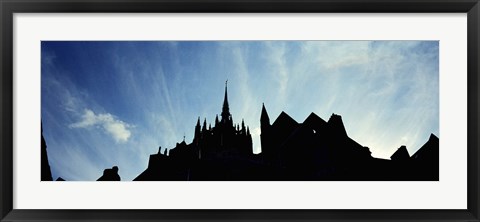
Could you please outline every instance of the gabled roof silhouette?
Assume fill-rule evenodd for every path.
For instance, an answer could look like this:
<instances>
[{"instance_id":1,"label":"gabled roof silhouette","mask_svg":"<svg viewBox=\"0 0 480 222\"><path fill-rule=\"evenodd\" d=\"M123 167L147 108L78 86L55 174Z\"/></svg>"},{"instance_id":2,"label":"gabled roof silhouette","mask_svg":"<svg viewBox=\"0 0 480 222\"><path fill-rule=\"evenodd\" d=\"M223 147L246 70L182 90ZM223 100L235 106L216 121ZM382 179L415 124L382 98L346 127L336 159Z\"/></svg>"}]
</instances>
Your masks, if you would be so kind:
<instances>
[{"instance_id":1,"label":"gabled roof silhouette","mask_svg":"<svg viewBox=\"0 0 480 222\"><path fill-rule=\"evenodd\" d=\"M320 117L314 113L312 112L305 120L303 123L303 125L306 125L312 127L320 126L325 126L327 122L325 121Z\"/></svg>"},{"instance_id":2,"label":"gabled roof silhouette","mask_svg":"<svg viewBox=\"0 0 480 222\"><path fill-rule=\"evenodd\" d=\"M289 115L282 111L280 115L277 118L272 125L272 126L277 127L281 125L282 126L293 126L298 125L298 122L297 122L291 117Z\"/></svg>"},{"instance_id":3,"label":"gabled roof silhouette","mask_svg":"<svg viewBox=\"0 0 480 222\"><path fill-rule=\"evenodd\" d=\"M327 122L313 112L305 119L304 123L308 123L313 121L315 123L325 123Z\"/></svg>"},{"instance_id":4,"label":"gabled roof silhouette","mask_svg":"<svg viewBox=\"0 0 480 222\"><path fill-rule=\"evenodd\" d=\"M439 138L433 134L431 134L428 141L418 150L412 156L413 159L418 159L427 157L431 157L433 152L439 153Z\"/></svg>"},{"instance_id":5,"label":"gabled roof silhouette","mask_svg":"<svg viewBox=\"0 0 480 222\"><path fill-rule=\"evenodd\" d=\"M401 147L397 149L397 151L389 158L392 160L407 160L411 157L410 156L407 149L406 150L406 146L401 146Z\"/></svg>"},{"instance_id":6,"label":"gabled roof silhouette","mask_svg":"<svg viewBox=\"0 0 480 222\"><path fill-rule=\"evenodd\" d=\"M308 119L303 123L298 125L291 133L287 138L286 137L281 145L280 143L280 147L282 147L292 142L297 143L304 140L306 136L307 137L311 137L310 138L315 135L312 135L316 133L315 128L319 125L315 125L319 119L314 118L313 115L310 119L306 118ZM302 147L297 147L300 148Z\"/></svg>"},{"instance_id":7,"label":"gabled roof silhouette","mask_svg":"<svg viewBox=\"0 0 480 222\"><path fill-rule=\"evenodd\" d=\"M299 136L296 134L302 134L302 136L305 136L305 132L312 132L313 134L318 133L324 129L319 129L326 126L326 122L317 115L316 114L312 112L305 120L302 124L298 124L298 126L286 140L289 140L293 138Z\"/></svg>"}]
</instances>

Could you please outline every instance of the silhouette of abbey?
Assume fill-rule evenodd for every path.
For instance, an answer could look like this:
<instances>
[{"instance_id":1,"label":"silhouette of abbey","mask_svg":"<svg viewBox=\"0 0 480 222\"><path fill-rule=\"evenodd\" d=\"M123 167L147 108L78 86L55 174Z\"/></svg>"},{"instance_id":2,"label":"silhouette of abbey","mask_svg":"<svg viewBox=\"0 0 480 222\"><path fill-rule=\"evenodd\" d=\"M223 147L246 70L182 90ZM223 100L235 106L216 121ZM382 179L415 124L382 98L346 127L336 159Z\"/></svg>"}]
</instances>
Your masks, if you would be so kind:
<instances>
[{"instance_id":1,"label":"silhouette of abbey","mask_svg":"<svg viewBox=\"0 0 480 222\"><path fill-rule=\"evenodd\" d=\"M240 124L234 122L229 110L229 106L226 82L223 105L221 114L216 116L213 127L204 119L202 124L199 116L195 128L193 141L187 145L185 138L172 149L164 149L163 153L158 148L158 153L150 155L147 168L133 180L138 181L181 181L185 180L198 181L359 181L439 181L439 138L432 134L429 139L416 153L410 156L405 146L401 146L389 159L372 158L369 148L359 144L347 135L341 115L332 114L327 122L312 112L301 124L297 122L283 111L272 124L266 108L263 104L260 118L261 134L261 153L253 154L252 138L249 128L242 119ZM46 156L46 145L42 136L42 180L52 180ZM120 180L119 168L115 166L110 169L106 169L103 174L98 180Z\"/></svg>"},{"instance_id":2,"label":"silhouette of abbey","mask_svg":"<svg viewBox=\"0 0 480 222\"><path fill-rule=\"evenodd\" d=\"M225 84L225 95L221 114L216 116L214 127L207 126L206 118L201 125L198 117L193 142L188 144L183 140L167 153L167 148L163 153L159 152L150 156L147 169L133 180L187 180L214 181L218 180L239 181L264 181L273 180L277 181L302 180L438 180L439 140L433 133L428 142L411 157L405 146L401 147L391 156L391 160L380 159L372 157L368 147L364 147L348 137L341 116L333 114L327 122L312 112L302 124L297 122L283 111L272 124L266 109L263 104L260 120L261 128L261 153L254 155L252 147L252 139L249 129L242 120L241 124L235 124L229 111L228 92Z\"/></svg>"}]
</instances>

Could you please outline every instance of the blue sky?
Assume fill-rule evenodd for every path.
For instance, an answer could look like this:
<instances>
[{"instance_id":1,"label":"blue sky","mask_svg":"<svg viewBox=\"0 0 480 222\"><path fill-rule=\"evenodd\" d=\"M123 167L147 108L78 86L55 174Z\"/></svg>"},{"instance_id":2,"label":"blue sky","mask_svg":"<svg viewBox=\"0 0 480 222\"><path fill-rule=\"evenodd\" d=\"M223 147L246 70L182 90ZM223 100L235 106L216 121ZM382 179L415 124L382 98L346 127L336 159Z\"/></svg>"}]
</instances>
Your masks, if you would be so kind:
<instances>
[{"instance_id":1,"label":"blue sky","mask_svg":"<svg viewBox=\"0 0 480 222\"><path fill-rule=\"evenodd\" d=\"M149 155L158 152L158 146L172 148L185 137L187 144L192 141L197 117L206 118L208 123L214 123L215 115L221 112L225 82L228 78L230 111L235 123L241 123L242 117L251 129L255 151L260 152L259 122L262 103L266 106L272 123L283 110L301 123L313 111L326 121L333 112L342 116L348 135L361 144L370 148L373 156L387 159L402 145L406 145L410 156L425 143L432 132L439 137L439 45L437 41L212 41L104 42L77 41L73 42L43 41L41 53L41 112L44 134L48 149L49 160L54 180L59 176L67 180L95 180L100 177L104 169L117 165L122 180L132 180L147 167Z\"/></svg>"}]
</instances>

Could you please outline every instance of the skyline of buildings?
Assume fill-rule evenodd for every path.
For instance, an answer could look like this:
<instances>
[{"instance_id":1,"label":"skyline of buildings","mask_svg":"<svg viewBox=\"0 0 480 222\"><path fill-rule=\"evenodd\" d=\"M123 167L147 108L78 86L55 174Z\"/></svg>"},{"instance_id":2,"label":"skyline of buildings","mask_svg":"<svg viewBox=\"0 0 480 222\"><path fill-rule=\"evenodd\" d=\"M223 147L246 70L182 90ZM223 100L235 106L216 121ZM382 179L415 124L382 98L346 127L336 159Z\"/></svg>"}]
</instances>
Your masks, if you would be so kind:
<instances>
[{"instance_id":1,"label":"skyline of buildings","mask_svg":"<svg viewBox=\"0 0 480 222\"><path fill-rule=\"evenodd\" d=\"M439 180L439 144L438 137L431 133L429 140L411 157L403 144L389 159L372 158L369 148L361 145L349 137L340 115L334 114L326 121L319 117L313 112L300 124L283 111L272 124L267 111L263 103L260 120L261 128L261 153L253 153L252 140L249 128L242 119L242 124L235 124L229 109L227 81L226 80L224 99L220 119L216 116L213 128L205 119L202 126L198 118L192 143L186 143L185 138L173 148L158 148L158 153L150 155L147 168L134 179L134 181L258 181L343 181L347 180L352 181L431 181ZM42 131L42 181L52 180L48 159L47 149ZM121 181L118 165L104 170L102 176L96 181ZM56 181L65 181L61 176Z\"/></svg>"},{"instance_id":2,"label":"skyline of buildings","mask_svg":"<svg viewBox=\"0 0 480 222\"><path fill-rule=\"evenodd\" d=\"M299 123L313 112L322 117L328 117L333 113L341 114L349 136L370 149L373 157L388 158L403 144L409 153L415 153L427 140L430 133L439 135L438 110L438 41L178 41L42 41L41 107L44 137L48 145L52 176L69 175L65 180L97 180L100 172L117 164L124 180L132 180L147 166L149 154L158 153L158 146L171 148L184 138L186 142L192 141L195 134L195 126L200 115L200 125L205 121L214 125L215 113L221 114L224 90L223 85L228 78L228 91L230 112L241 128L241 117L249 127L254 153L260 153L260 120L263 102L272 121L284 112Z\"/></svg>"}]
</instances>

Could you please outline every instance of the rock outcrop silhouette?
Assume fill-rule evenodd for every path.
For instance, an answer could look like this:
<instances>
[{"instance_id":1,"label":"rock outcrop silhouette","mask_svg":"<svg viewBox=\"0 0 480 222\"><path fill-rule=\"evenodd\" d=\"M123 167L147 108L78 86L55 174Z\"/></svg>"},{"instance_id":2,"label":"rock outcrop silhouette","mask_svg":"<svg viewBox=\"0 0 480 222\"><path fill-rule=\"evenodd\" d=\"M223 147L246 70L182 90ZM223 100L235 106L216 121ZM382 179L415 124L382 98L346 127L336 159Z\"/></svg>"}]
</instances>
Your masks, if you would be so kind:
<instances>
[{"instance_id":1,"label":"rock outcrop silhouette","mask_svg":"<svg viewBox=\"0 0 480 222\"><path fill-rule=\"evenodd\" d=\"M41 181L51 181L53 180L49 163L48 159L47 148L46 142L43 135L43 124L41 124Z\"/></svg>"}]
</instances>

